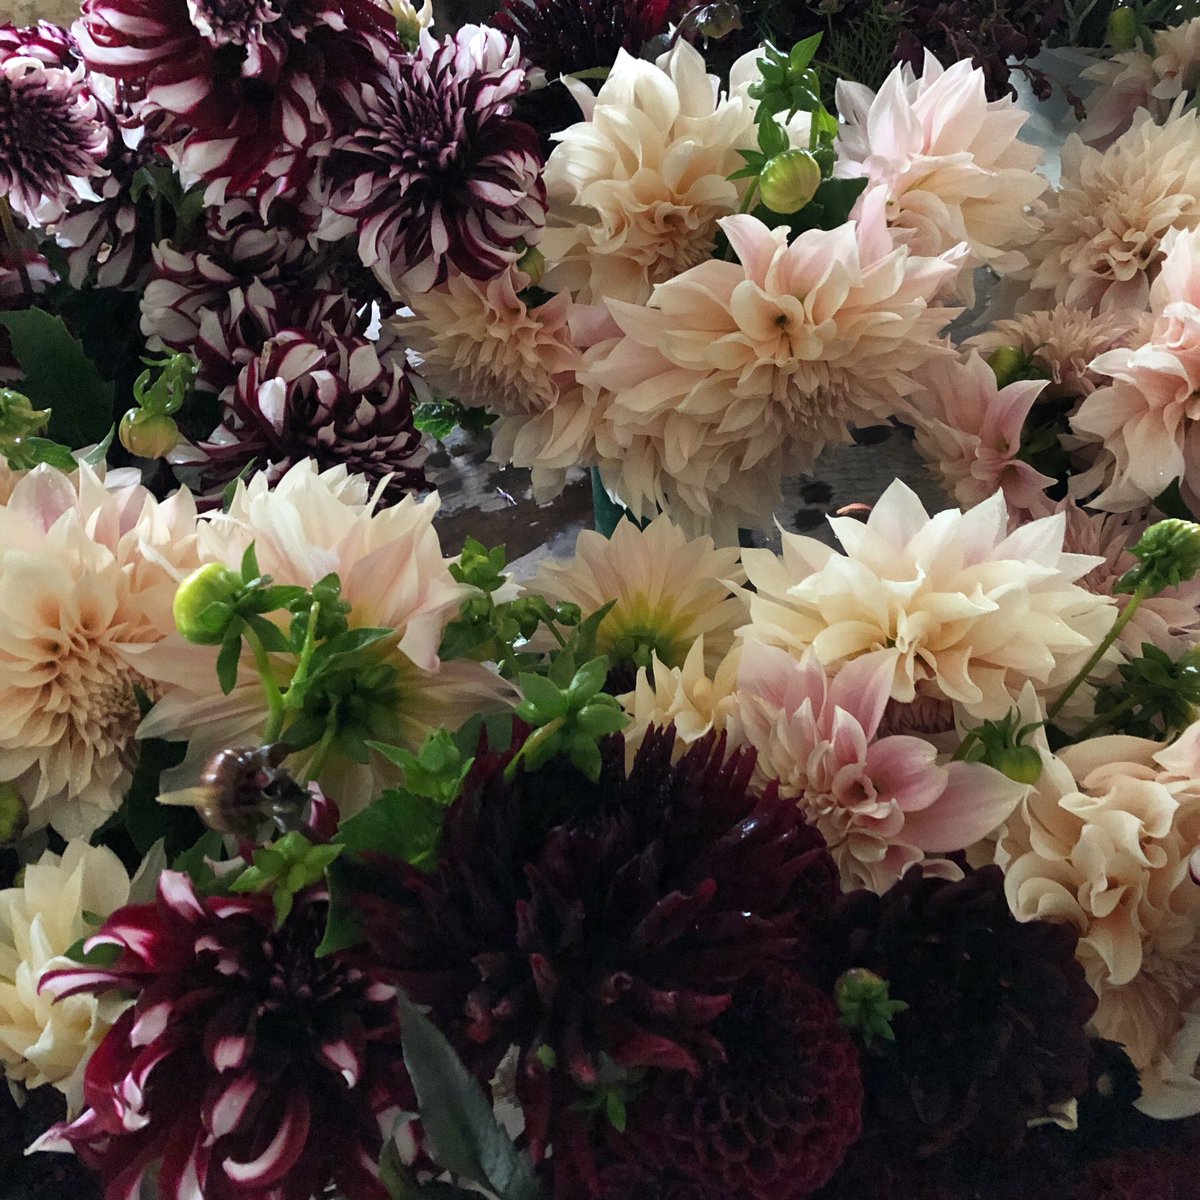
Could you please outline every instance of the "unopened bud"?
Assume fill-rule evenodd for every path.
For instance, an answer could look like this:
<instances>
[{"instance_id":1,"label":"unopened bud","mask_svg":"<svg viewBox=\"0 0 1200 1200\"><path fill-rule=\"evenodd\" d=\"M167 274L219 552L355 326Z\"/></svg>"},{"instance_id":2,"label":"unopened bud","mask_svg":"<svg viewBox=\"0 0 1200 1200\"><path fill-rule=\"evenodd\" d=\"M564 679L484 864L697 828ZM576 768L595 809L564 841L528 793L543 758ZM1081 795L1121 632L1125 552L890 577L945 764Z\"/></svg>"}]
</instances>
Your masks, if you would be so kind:
<instances>
[{"instance_id":1,"label":"unopened bud","mask_svg":"<svg viewBox=\"0 0 1200 1200\"><path fill-rule=\"evenodd\" d=\"M841 1024L857 1033L869 1049L876 1038L886 1041L895 1040L891 1022L894 1017L908 1008L907 1003L890 999L888 981L867 968L853 968L843 973L835 983L835 997L841 1016Z\"/></svg>"},{"instance_id":2,"label":"unopened bud","mask_svg":"<svg viewBox=\"0 0 1200 1200\"><path fill-rule=\"evenodd\" d=\"M528 247L517 263L517 268L527 276L531 286L539 285L545 270L545 257L536 247Z\"/></svg>"},{"instance_id":3,"label":"unopened bud","mask_svg":"<svg viewBox=\"0 0 1200 1200\"><path fill-rule=\"evenodd\" d=\"M216 645L222 641L234 613L232 602L242 585L241 577L230 568L220 563L209 563L192 572L179 586L173 602L173 613L177 629L187 641L203 645Z\"/></svg>"},{"instance_id":4,"label":"unopened bud","mask_svg":"<svg viewBox=\"0 0 1200 1200\"><path fill-rule=\"evenodd\" d=\"M999 347L988 357L987 362L995 375L998 387L1003 388L1024 378L1029 359L1024 351L1015 346L1004 345Z\"/></svg>"},{"instance_id":5,"label":"unopened bud","mask_svg":"<svg viewBox=\"0 0 1200 1200\"><path fill-rule=\"evenodd\" d=\"M1115 51L1122 52L1132 50L1139 42L1139 29L1136 15L1133 8L1122 6L1116 8L1110 13L1107 24L1107 42Z\"/></svg>"},{"instance_id":6,"label":"unopened bud","mask_svg":"<svg viewBox=\"0 0 1200 1200\"><path fill-rule=\"evenodd\" d=\"M27 809L15 785L10 782L0 783L0 845L11 844L18 839L26 827L28 814Z\"/></svg>"},{"instance_id":7,"label":"unopened bud","mask_svg":"<svg viewBox=\"0 0 1200 1200\"><path fill-rule=\"evenodd\" d=\"M0 437L9 438L18 438L38 434L43 430L51 414L50 410L35 410L30 400L24 394L8 388L0 388Z\"/></svg>"},{"instance_id":8,"label":"unopened bud","mask_svg":"<svg viewBox=\"0 0 1200 1200\"><path fill-rule=\"evenodd\" d=\"M431 0L426 0L419 11L409 0L390 0L390 6L395 20L397 34L401 42L410 50L415 50L419 42L421 32L433 23L433 13Z\"/></svg>"},{"instance_id":9,"label":"unopened bud","mask_svg":"<svg viewBox=\"0 0 1200 1200\"><path fill-rule=\"evenodd\" d=\"M152 413L140 408L131 408L122 417L119 427L119 438L122 445L134 456L151 459L164 457L178 446L180 434L175 421L169 415Z\"/></svg>"},{"instance_id":10,"label":"unopened bud","mask_svg":"<svg viewBox=\"0 0 1200 1200\"><path fill-rule=\"evenodd\" d=\"M771 211L785 215L795 214L811 201L822 181L821 168L812 154L804 149L790 149L768 160L760 173L759 186L762 203Z\"/></svg>"},{"instance_id":11,"label":"unopened bud","mask_svg":"<svg viewBox=\"0 0 1200 1200\"><path fill-rule=\"evenodd\" d=\"M1119 593L1132 593L1139 590L1145 595L1154 596L1166 589L1192 579L1200 569L1200 526L1194 522L1176 518L1168 518L1149 527L1129 552L1140 562L1123 575L1113 589Z\"/></svg>"}]
</instances>

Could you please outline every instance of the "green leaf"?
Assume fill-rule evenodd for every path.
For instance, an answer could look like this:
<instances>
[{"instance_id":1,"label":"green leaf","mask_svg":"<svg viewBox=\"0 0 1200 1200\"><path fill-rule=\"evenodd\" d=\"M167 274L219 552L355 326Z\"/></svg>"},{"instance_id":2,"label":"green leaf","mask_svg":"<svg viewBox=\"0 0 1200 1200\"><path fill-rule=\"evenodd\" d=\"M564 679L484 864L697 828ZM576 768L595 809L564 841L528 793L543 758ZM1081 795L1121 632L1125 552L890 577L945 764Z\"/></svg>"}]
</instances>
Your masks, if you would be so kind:
<instances>
[{"instance_id":1,"label":"green leaf","mask_svg":"<svg viewBox=\"0 0 1200 1200\"><path fill-rule=\"evenodd\" d=\"M261 577L255 545L252 541L245 550L241 560L241 571L243 582L247 584Z\"/></svg>"},{"instance_id":2,"label":"green leaf","mask_svg":"<svg viewBox=\"0 0 1200 1200\"><path fill-rule=\"evenodd\" d=\"M36 408L50 408L51 413L47 433L53 440L75 446L101 441L113 423L114 388L112 383L104 379L60 317L37 308L25 310L0 313L0 324L8 330L13 352L23 374L21 390Z\"/></svg>"},{"instance_id":3,"label":"green leaf","mask_svg":"<svg viewBox=\"0 0 1200 1200\"><path fill-rule=\"evenodd\" d=\"M92 468L97 467L105 462L116 431L116 427L114 423L109 428L108 432L103 439L94 446L87 454L83 456L81 461Z\"/></svg>"},{"instance_id":4,"label":"green leaf","mask_svg":"<svg viewBox=\"0 0 1200 1200\"><path fill-rule=\"evenodd\" d=\"M69 448L50 439L30 435L19 440L21 449L29 452L40 463L44 463L66 472L74 471L78 465L77 461Z\"/></svg>"},{"instance_id":5,"label":"green leaf","mask_svg":"<svg viewBox=\"0 0 1200 1200\"><path fill-rule=\"evenodd\" d=\"M436 1163L461 1179L490 1189L502 1200L539 1200L542 1194L529 1158L516 1148L495 1117L492 1105L476 1080L469 1073L443 1035L406 997L399 998L405 1063L417 1097L421 1119Z\"/></svg>"},{"instance_id":6,"label":"green leaf","mask_svg":"<svg viewBox=\"0 0 1200 1200\"><path fill-rule=\"evenodd\" d=\"M276 653L286 653L292 649L292 645L285 633L265 618L253 613L243 615L248 627L252 629L259 639L267 652Z\"/></svg>"},{"instance_id":7,"label":"green leaf","mask_svg":"<svg viewBox=\"0 0 1200 1200\"><path fill-rule=\"evenodd\" d=\"M607 657L599 656L587 662L579 668L567 689L567 700L572 707L579 705L599 692L607 678L609 665Z\"/></svg>"},{"instance_id":8,"label":"green leaf","mask_svg":"<svg viewBox=\"0 0 1200 1200\"><path fill-rule=\"evenodd\" d=\"M396 635L396 630L379 627L362 627L346 630L318 647L313 655L311 671L315 674L318 669L326 669L340 660L348 658L369 647Z\"/></svg>"},{"instance_id":9,"label":"green leaf","mask_svg":"<svg viewBox=\"0 0 1200 1200\"><path fill-rule=\"evenodd\" d=\"M789 56L789 66L791 70L798 73L807 69L814 59L823 37L823 33L817 33L794 44Z\"/></svg>"},{"instance_id":10,"label":"green leaf","mask_svg":"<svg viewBox=\"0 0 1200 1200\"><path fill-rule=\"evenodd\" d=\"M519 685L526 699L544 723L566 715L568 709L568 699L566 693L544 676L523 672L518 678Z\"/></svg>"},{"instance_id":11,"label":"green leaf","mask_svg":"<svg viewBox=\"0 0 1200 1200\"><path fill-rule=\"evenodd\" d=\"M202 893L209 894L219 891L223 887L210 863L223 861L225 857L223 840L220 834L211 830L206 832L187 850L175 857L171 869L187 874Z\"/></svg>"},{"instance_id":12,"label":"green leaf","mask_svg":"<svg viewBox=\"0 0 1200 1200\"><path fill-rule=\"evenodd\" d=\"M74 962L81 964L106 968L115 964L121 956L122 951L121 947L107 943L99 945L85 952L83 946L94 934L87 934L80 938L67 949L64 956Z\"/></svg>"},{"instance_id":13,"label":"green leaf","mask_svg":"<svg viewBox=\"0 0 1200 1200\"><path fill-rule=\"evenodd\" d=\"M204 828L195 811L185 807L174 807L158 804L161 771L180 765L186 752L186 744L158 739L145 739L138 742L138 761L121 813L127 834L139 855L144 856L160 838L164 839L168 859L196 841Z\"/></svg>"},{"instance_id":14,"label":"green leaf","mask_svg":"<svg viewBox=\"0 0 1200 1200\"><path fill-rule=\"evenodd\" d=\"M430 797L420 796L399 788L388 789L360 813L344 821L340 827L339 838L349 851L382 854L422 867L431 862L437 851L444 814L443 806Z\"/></svg>"},{"instance_id":15,"label":"green leaf","mask_svg":"<svg viewBox=\"0 0 1200 1200\"><path fill-rule=\"evenodd\" d=\"M219 684L223 693L227 695L232 692L237 682L238 668L241 651L241 639L240 635L226 638L219 653L216 666L216 672Z\"/></svg>"}]
</instances>

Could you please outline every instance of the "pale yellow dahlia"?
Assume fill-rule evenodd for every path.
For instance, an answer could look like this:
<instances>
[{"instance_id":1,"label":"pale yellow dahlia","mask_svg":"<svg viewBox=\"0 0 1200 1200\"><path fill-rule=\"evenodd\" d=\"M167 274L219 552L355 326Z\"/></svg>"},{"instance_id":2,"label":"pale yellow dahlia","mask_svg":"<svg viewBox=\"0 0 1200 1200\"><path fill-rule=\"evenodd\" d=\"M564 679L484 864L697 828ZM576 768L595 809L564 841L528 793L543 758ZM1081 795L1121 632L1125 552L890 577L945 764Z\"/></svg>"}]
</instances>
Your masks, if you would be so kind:
<instances>
[{"instance_id":1,"label":"pale yellow dahlia","mask_svg":"<svg viewBox=\"0 0 1200 1200\"><path fill-rule=\"evenodd\" d=\"M1142 311L1147 306L1151 285L1164 259L1163 239L1171 229L1192 229L1200 225L1200 113L1176 111L1160 126L1143 110L1137 114L1130 129L1103 152L1088 146L1074 133L1063 144L1061 186L1046 202L1043 233L1028 250L1031 293L1025 308L1048 307L1059 302L1081 309Z\"/></svg>"},{"instance_id":2,"label":"pale yellow dahlia","mask_svg":"<svg viewBox=\"0 0 1200 1200\"><path fill-rule=\"evenodd\" d=\"M830 520L845 551L841 554L812 538L784 533L781 557L768 550L743 550L743 563L754 592L749 599L751 622L741 632L743 638L785 648L798 658L811 646L822 663L833 667L879 649L894 663L890 698L905 704L920 696L950 700L973 718L1000 718L1010 710L1026 681L1032 681L1041 696L1052 695L1072 677L1111 625L1116 611L1110 597L1089 594L1077 581L1100 560L1063 552L1065 519L1061 513L1024 524L1008 534L1009 516L1000 492L965 512L947 510L930 517L915 494L898 479L886 490L865 524L847 517Z\"/></svg>"},{"instance_id":3,"label":"pale yellow dahlia","mask_svg":"<svg viewBox=\"0 0 1200 1200\"><path fill-rule=\"evenodd\" d=\"M109 850L77 839L68 843L62 856L48 852L25 869L20 886L0 892L0 1066L7 1077L31 1089L52 1083L77 1106L82 1094L82 1069L89 1055L129 1001L114 993L101 998L80 994L59 1002L37 990L43 972L68 964L63 957L74 944L97 930L88 918L103 919L130 901L130 879L119 859Z\"/></svg>"},{"instance_id":4,"label":"pale yellow dahlia","mask_svg":"<svg viewBox=\"0 0 1200 1200\"><path fill-rule=\"evenodd\" d=\"M0 780L14 783L27 807L32 827L51 825L65 837L85 836L104 822L121 804L136 757L134 734L140 717L137 690L153 691L141 668L141 655L161 639L169 624L175 586L195 564L195 508L186 492L160 504L140 485L112 486L86 466L69 475L43 465L21 477L0 509L0 580L6 617L0 624Z\"/></svg>"},{"instance_id":5,"label":"pale yellow dahlia","mask_svg":"<svg viewBox=\"0 0 1200 1200\"><path fill-rule=\"evenodd\" d=\"M453 580L432 523L439 502L436 493L419 502L410 496L390 508L378 508L380 489L368 494L366 482L338 467L320 474L310 459L292 467L272 489L261 474L239 484L228 511L203 517L198 534L201 559L235 565L253 542L261 570L279 583L310 586L332 572L339 576L352 627L385 627L395 630L395 638L372 649L371 659L395 668L394 692L363 699L386 709L388 727L376 737L415 749L433 729L455 728L470 715L501 702L511 691L487 667L468 661L441 662L437 652L445 628L471 590ZM163 777L167 788L194 784L201 765L221 747L259 745L269 712L249 650L245 649L236 687L223 696L216 675L217 647L193 645L175 633L142 657L140 666L162 695L139 728L139 736L189 741L185 762ZM344 813L356 811L398 777L393 766L374 751L364 763L345 747L336 743L318 777ZM305 752L296 766L304 770L309 752ZM286 663L277 666L286 681Z\"/></svg>"},{"instance_id":6,"label":"pale yellow dahlia","mask_svg":"<svg viewBox=\"0 0 1200 1200\"><path fill-rule=\"evenodd\" d=\"M1121 1043L1141 1074L1142 1094L1137 1106L1154 1117L1173 1118L1200 1113L1200 888L1189 874L1189 856L1200 841L1200 725L1194 725L1172 745L1123 736L1098 738L1068 747L1055 758L1043 750L1043 776L1001 836L996 857L1006 869L1006 894L1017 918L1071 922L1080 932L1078 956L1100 1001L1093 1025L1099 1036Z\"/></svg>"},{"instance_id":7,"label":"pale yellow dahlia","mask_svg":"<svg viewBox=\"0 0 1200 1200\"><path fill-rule=\"evenodd\" d=\"M649 667L652 655L668 668L681 668L695 640L704 637L707 666L714 669L733 643L734 631L747 619L745 604L731 589L745 581L737 549L716 549L710 536L689 537L666 516L659 516L643 530L629 520L619 521L611 539L589 529L578 534L575 558L564 562L545 561L528 587L555 602L567 601L578 605L586 616L615 601L598 628L596 647L614 663Z\"/></svg>"},{"instance_id":8,"label":"pale yellow dahlia","mask_svg":"<svg viewBox=\"0 0 1200 1200\"><path fill-rule=\"evenodd\" d=\"M545 278L550 290L569 292L578 300L595 304L609 298L644 303L655 285L709 258L715 243L718 219L738 210L739 189L728 177L745 164L737 149L753 142L753 104L739 91L723 97L700 52L683 40L653 64L620 52L597 96L579 91L586 119L555 135L558 142L544 169L550 212L539 246L550 265Z\"/></svg>"}]
</instances>

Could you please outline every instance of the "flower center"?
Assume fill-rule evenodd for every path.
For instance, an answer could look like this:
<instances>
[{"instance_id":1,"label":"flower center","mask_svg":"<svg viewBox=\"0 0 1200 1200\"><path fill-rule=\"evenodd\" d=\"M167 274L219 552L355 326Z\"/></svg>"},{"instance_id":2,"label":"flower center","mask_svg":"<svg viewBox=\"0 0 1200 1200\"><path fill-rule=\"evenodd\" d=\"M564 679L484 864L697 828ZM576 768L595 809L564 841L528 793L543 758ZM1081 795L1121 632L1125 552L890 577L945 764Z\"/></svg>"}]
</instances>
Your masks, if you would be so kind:
<instances>
[{"instance_id":1,"label":"flower center","mask_svg":"<svg viewBox=\"0 0 1200 1200\"><path fill-rule=\"evenodd\" d=\"M212 46L217 47L231 43L243 45L262 40L263 26L279 20L282 14L266 0L188 0L188 8L193 25Z\"/></svg>"},{"instance_id":2,"label":"flower center","mask_svg":"<svg viewBox=\"0 0 1200 1200\"><path fill-rule=\"evenodd\" d=\"M87 176L95 166L86 149L95 139L95 125L78 113L78 91L68 71L12 61L0 70L0 187L6 182L46 195L54 195L62 189L68 176Z\"/></svg>"}]
</instances>

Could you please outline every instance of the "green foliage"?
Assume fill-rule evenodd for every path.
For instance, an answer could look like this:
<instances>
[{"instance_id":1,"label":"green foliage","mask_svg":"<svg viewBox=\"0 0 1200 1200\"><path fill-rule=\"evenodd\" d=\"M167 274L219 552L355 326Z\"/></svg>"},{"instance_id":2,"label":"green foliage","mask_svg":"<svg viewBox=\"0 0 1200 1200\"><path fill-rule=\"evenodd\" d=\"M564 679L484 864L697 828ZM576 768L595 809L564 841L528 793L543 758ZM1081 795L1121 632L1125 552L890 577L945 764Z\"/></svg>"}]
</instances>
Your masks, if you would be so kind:
<instances>
[{"instance_id":1,"label":"green foliage","mask_svg":"<svg viewBox=\"0 0 1200 1200\"><path fill-rule=\"evenodd\" d=\"M1096 719L1085 732L1110 732L1150 738L1172 738L1188 727L1200 713L1200 649L1192 649L1176 659L1151 643L1143 643L1140 656L1118 667L1119 682L1104 685L1097 690L1095 702Z\"/></svg>"},{"instance_id":2,"label":"green foliage","mask_svg":"<svg viewBox=\"0 0 1200 1200\"><path fill-rule=\"evenodd\" d=\"M421 432L440 442L445 442L458 427L473 435L482 434L496 420L495 415L475 406L466 406L453 399L438 399L416 405L414 409L414 425Z\"/></svg>"},{"instance_id":3,"label":"green foliage","mask_svg":"<svg viewBox=\"0 0 1200 1200\"><path fill-rule=\"evenodd\" d=\"M889 982L865 968L854 968L842 974L835 984L835 996L840 1012L840 1023L857 1034L867 1049L871 1049L875 1040L894 1041L896 1036L890 1024L895 1016L907 1010L909 1006L904 1002L889 999Z\"/></svg>"},{"instance_id":4,"label":"green foliage","mask_svg":"<svg viewBox=\"0 0 1200 1200\"><path fill-rule=\"evenodd\" d=\"M1138 593L1143 597L1151 597L1193 578L1200 569L1200 524L1179 518L1168 518L1149 527L1129 551L1140 562L1122 576L1113 590L1124 594Z\"/></svg>"},{"instance_id":5,"label":"green foliage","mask_svg":"<svg viewBox=\"0 0 1200 1200\"><path fill-rule=\"evenodd\" d=\"M955 756L957 760L984 763L1004 774L1015 782L1032 785L1040 778L1042 767L1041 756L1036 746L1029 744L1027 739L1041 727L1041 722L1022 724L1020 711L1014 708L1002 719L985 721L968 732Z\"/></svg>"},{"instance_id":6,"label":"green foliage","mask_svg":"<svg viewBox=\"0 0 1200 1200\"><path fill-rule=\"evenodd\" d=\"M628 1068L620 1066L607 1054L601 1053L598 1058L598 1067L595 1080L588 1086L585 1098L575 1104L576 1110L588 1113L595 1117L603 1117L619 1133L626 1133L628 1118L628 1106L645 1090L647 1071L642 1068Z\"/></svg>"},{"instance_id":7,"label":"green foliage","mask_svg":"<svg viewBox=\"0 0 1200 1200\"><path fill-rule=\"evenodd\" d=\"M283 924L293 908L295 896L324 877L327 869L345 848L338 844L314 845L298 832L290 832L270 845L254 852L252 865L244 870L233 882L231 890L235 893L268 892L272 894L277 926Z\"/></svg>"}]
</instances>

